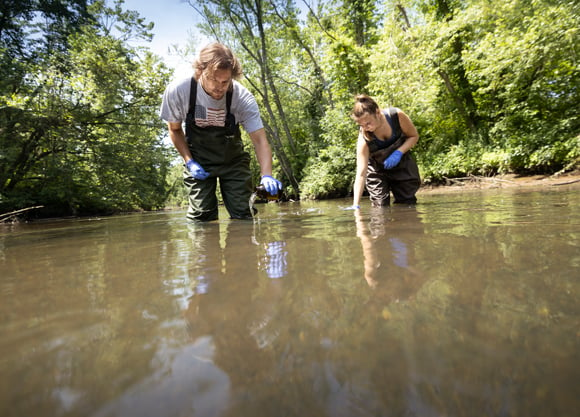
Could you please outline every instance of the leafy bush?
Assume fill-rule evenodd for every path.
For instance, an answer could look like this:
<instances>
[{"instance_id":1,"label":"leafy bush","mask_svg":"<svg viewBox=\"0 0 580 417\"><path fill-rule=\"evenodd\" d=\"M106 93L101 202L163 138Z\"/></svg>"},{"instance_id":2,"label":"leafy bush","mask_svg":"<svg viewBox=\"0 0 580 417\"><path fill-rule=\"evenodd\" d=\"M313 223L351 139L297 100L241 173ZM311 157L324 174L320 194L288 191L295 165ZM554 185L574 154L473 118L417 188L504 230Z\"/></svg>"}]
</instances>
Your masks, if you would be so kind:
<instances>
[{"instance_id":1,"label":"leafy bush","mask_svg":"<svg viewBox=\"0 0 580 417\"><path fill-rule=\"evenodd\" d=\"M305 175L301 184L301 198L312 199L338 198L347 196L351 190L356 166L356 156L354 152L345 152L345 149L337 146L331 146L322 150L318 158L312 160L305 170Z\"/></svg>"}]
</instances>

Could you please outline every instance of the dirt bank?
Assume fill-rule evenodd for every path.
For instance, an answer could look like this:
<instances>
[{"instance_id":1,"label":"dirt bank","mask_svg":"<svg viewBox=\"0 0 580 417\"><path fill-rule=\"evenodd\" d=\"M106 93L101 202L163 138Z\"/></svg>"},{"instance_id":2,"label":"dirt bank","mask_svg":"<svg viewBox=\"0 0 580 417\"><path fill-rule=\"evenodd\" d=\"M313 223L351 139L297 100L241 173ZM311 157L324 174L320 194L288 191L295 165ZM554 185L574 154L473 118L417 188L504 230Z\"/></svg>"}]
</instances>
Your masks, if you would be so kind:
<instances>
[{"instance_id":1,"label":"dirt bank","mask_svg":"<svg viewBox=\"0 0 580 417\"><path fill-rule=\"evenodd\" d=\"M519 176L512 174L489 177L472 176L461 178L449 178L444 185L431 185L427 184L422 186L417 194L428 193L435 193L458 192L468 190L503 188L532 187L554 187L568 185L576 185L580 187L580 170L576 170L571 172L551 175Z\"/></svg>"}]
</instances>

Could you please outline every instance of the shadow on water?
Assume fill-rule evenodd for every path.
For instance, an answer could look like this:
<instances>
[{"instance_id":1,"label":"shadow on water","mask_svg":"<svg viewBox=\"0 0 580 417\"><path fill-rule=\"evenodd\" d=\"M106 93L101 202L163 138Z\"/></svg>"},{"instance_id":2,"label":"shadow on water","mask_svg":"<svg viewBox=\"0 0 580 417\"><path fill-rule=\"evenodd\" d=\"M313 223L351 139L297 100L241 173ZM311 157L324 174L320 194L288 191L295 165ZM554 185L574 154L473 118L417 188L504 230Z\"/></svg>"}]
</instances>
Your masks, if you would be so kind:
<instances>
[{"instance_id":1,"label":"shadow on water","mask_svg":"<svg viewBox=\"0 0 580 417\"><path fill-rule=\"evenodd\" d=\"M578 384L580 380L578 282L580 235L580 189L572 187L552 192L492 191L460 194L423 196L418 207L364 208L359 212L342 209L351 203L343 200L257 205L260 212L252 221L223 220L206 224L187 224L184 212L149 213L98 219L15 225L0 230L0 415L5 416L437 416L573 416L579 408Z\"/></svg>"}]
</instances>

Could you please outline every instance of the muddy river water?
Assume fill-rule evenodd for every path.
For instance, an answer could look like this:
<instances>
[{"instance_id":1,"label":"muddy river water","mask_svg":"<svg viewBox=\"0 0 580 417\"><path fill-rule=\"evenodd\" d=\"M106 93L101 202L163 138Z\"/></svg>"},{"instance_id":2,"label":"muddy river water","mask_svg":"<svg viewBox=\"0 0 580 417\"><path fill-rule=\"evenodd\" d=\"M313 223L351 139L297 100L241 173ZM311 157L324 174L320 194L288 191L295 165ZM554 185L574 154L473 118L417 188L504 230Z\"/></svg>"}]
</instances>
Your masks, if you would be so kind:
<instances>
[{"instance_id":1,"label":"muddy river water","mask_svg":"<svg viewBox=\"0 0 580 417\"><path fill-rule=\"evenodd\" d=\"M0 225L0 416L164 417L247 416L577 416L580 405L580 186L565 186L540 189L512 190L506 189L423 195L418 206L371 209L367 201L359 212L344 210L349 200L311 201L257 205L260 212L253 221L229 221L224 211L219 222L188 226L183 211Z\"/></svg>"}]
</instances>

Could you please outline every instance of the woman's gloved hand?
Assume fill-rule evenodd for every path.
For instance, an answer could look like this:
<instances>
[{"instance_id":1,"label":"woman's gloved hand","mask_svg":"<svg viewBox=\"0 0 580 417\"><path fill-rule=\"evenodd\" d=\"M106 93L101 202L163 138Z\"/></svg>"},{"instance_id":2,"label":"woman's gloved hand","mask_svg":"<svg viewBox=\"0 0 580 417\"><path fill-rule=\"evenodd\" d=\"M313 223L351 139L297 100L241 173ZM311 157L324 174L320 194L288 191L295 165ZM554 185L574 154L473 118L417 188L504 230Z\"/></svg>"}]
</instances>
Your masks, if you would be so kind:
<instances>
[{"instance_id":1,"label":"woman's gloved hand","mask_svg":"<svg viewBox=\"0 0 580 417\"><path fill-rule=\"evenodd\" d=\"M396 150L389 156L389 157L385 159L384 164L384 168L387 169L391 169L398 165L403 155L402 151Z\"/></svg>"},{"instance_id":2,"label":"woman's gloved hand","mask_svg":"<svg viewBox=\"0 0 580 417\"><path fill-rule=\"evenodd\" d=\"M187 161L186 165L190 173L194 179L201 180L205 180L210 174L203 169L197 162L192 159L188 160L190 161Z\"/></svg>"}]
</instances>

